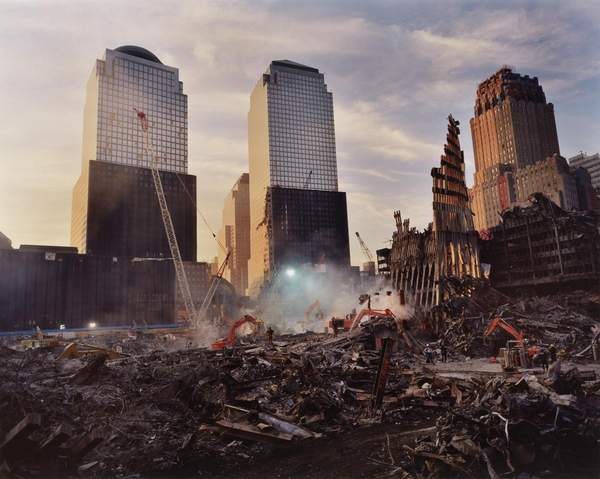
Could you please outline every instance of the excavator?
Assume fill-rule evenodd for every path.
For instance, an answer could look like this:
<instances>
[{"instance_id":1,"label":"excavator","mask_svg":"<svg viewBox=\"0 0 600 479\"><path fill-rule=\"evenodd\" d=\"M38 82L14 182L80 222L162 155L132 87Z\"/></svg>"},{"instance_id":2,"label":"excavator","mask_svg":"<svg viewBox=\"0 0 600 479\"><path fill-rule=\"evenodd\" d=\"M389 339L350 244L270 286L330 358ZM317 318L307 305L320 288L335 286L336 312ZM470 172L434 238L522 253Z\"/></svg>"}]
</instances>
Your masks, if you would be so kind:
<instances>
[{"instance_id":1,"label":"excavator","mask_svg":"<svg viewBox=\"0 0 600 479\"><path fill-rule=\"evenodd\" d=\"M512 326L499 316L496 316L488 325L484 333L484 337L488 337L498 328L502 329L515 338L516 341L522 342L524 339L524 334Z\"/></svg>"},{"instance_id":2,"label":"excavator","mask_svg":"<svg viewBox=\"0 0 600 479\"><path fill-rule=\"evenodd\" d=\"M348 330L351 331L355 330L359 326L362 319L366 317L371 318L375 317L378 318L388 318L392 319L397 322L398 320L394 313L390 309L378 310L367 308L360 311L353 319Z\"/></svg>"},{"instance_id":3,"label":"excavator","mask_svg":"<svg viewBox=\"0 0 600 479\"><path fill-rule=\"evenodd\" d=\"M505 348L500 348L499 353L500 362L502 366L503 370L509 371L514 370L518 367L528 367L533 357L541 351L540 347L536 345L526 346L527 341L523 333L508 323L500 316L496 316L488 325L484 333L484 337L487 338L500 327L502 329L515 339L507 341Z\"/></svg>"},{"instance_id":4,"label":"excavator","mask_svg":"<svg viewBox=\"0 0 600 479\"><path fill-rule=\"evenodd\" d=\"M361 321L364 319L382 318L388 320L378 324L375 328L370 330L373 334L375 342L375 348L378 350L387 349L383 344L389 342L389 347L395 350L398 344L399 335L405 336L405 332L403 326L393 312L389 309L378 310L366 308L363 309L350 320L350 324L348 331L352 332L361 326Z\"/></svg>"},{"instance_id":5,"label":"excavator","mask_svg":"<svg viewBox=\"0 0 600 479\"><path fill-rule=\"evenodd\" d=\"M395 321L397 320L392 311L388 309L382 310L376 310L367 308L360 311L358 314L354 311L343 318L332 317L328 323L328 328L336 334L338 331L342 331L346 332L354 330L359 326L360 322L364 317L369 318L376 317L380 318L384 317L393 319Z\"/></svg>"},{"instance_id":6,"label":"excavator","mask_svg":"<svg viewBox=\"0 0 600 479\"><path fill-rule=\"evenodd\" d=\"M366 317L369 318L375 317L380 318L389 318L398 323L398 319L390 309L371 309L371 294L361 294L359 297L359 304L362 305L366 303L367 307L363 309L357 314L355 309L351 314L346 315L345 318L331 318L328 324L329 328L336 333L338 329L343 329L343 331L350 331L354 330L359 326L362 319ZM379 293L375 293L375 295L379 295ZM360 237L357 232L357 236Z\"/></svg>"},{"instance_id":7,"label":"excavator","mask_svg":"<svg viewBox=\"0 0 600 479\"><path fill-rule=\"evenodd\" d=\"M316 319L319 323L324 319L324 314L319 300L318 299L309 305L304 314L304 320L302 326L304 330L308 330L311 326L311 325ZM319 325L320 329L323 326Z\"/></svg>"},{"instance_id":8,"label":"excavator","mask_svg":"<svg viewBox=\"0 0 600 479\"><path fill-rule=\"evenodd\" d=\"M221 350L235 345L237 336L237 330L243 325L247 323L253 324L255 328L255 334L259 334L263 332L265 322L250 315L244 315L244 316L232 324L226 337L218 339L211 345L211 349L216 350Z\"/></svg>"}]
</instances>

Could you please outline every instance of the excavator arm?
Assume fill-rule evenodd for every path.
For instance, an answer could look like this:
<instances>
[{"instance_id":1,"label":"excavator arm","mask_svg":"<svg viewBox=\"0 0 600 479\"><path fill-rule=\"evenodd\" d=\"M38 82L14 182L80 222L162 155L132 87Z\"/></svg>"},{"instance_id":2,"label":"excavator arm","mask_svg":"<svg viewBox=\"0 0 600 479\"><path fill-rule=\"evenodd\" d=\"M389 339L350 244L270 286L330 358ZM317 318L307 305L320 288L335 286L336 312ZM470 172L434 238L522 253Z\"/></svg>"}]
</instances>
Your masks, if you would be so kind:
<instances>
[{"instance_id":1,"label":"excavator arm","mask_svg":"<svg viewBox=\"0 0 600 479\"><path fill-rule=\"evenodd\" d=\"M321 305L319 300L318 299L311 303L305 312L305 322L308 323L310 319L310 315L314 312L313 311L317 310L317 315L321 310Z\"/></svg>"},{"instance_id":2,"label":"excavator arm","mask_svg":"<svg viewBox=\"0 0 600 479\"><path fill-rule=\"evenodd\" d=\"M361 320L365 317L388 317L398 320L394 314L390 309L380 310L366 309L362 309L354 319L350 331L356 329L359 325Z\"/></svg>"},{"instance_id":3,"label":"excavator arm","mask_svg":"<svg viewBox=\"0 0 600 479\"><path fill-rule=\"evenodd\" d=\"M524 338L524 334L509 324L503 319L501 317L497 316L490 322L484 333L484 337L488 337L499 327L504 330L518 341L522 342Z\"/></svg>"},{"instance_id":4,"label":"excavator arm","mask_svg":"<svg viewBox=\"0 0 600 479\"><path fill-rule=\"evenodd\" d=\"M223 349L234 345L236 341L236 333L239 328L245 323L249 323L253 324L258 327L262 325L263 321L256 318L250 315L245 315L232 324L229 330L228 335L224 338L219 339L212 344L211 348L214 350L218 350Z\"/></svg>"}]
</instances>

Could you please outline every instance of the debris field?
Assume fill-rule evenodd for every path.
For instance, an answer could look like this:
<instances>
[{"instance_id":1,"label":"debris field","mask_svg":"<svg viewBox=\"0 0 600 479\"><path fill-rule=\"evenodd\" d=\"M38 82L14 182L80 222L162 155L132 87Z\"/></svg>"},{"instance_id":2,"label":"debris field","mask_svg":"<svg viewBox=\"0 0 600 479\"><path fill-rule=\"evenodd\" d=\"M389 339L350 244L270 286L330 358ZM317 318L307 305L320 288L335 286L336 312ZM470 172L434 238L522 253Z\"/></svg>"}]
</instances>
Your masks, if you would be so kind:
<instances>
[{"instance_id":1,"label":"debris field","mask_svg":"<svg viewBox=\"0 0 600 479\"><path fill-rule=\"evenodd\" d=\"M571 307L568 299L537 298L522 302L515 300L479 311L479 315L503 314L527 328L531 337L564 345L560 371L548 374L541 368L505 372L483 354L476 361L466 357L464 336L466 316L446 317L456 343L448 342L450 362L427 365L418 347L429 338L420 335L418 324L410 327L417 341L399 339L391 350L381 403L375 398L382 371L383 350L376 343L373 324L334 337L321 334L278 335L271 345L263 337L241 338L234 348L219 350L192 347L170 350L165 345L179 340L140 335L136 338L111 337L110 345L121 344L121 354L112 357L100 348L76 357L60 357L65 348L49 345L20 351L13 345L0 346L0 477L35 477L397 477L401 478L484 477L597 477L600 467L600 384L586 347L597 323L590 313Z\"/></svg>"}]
</instances>

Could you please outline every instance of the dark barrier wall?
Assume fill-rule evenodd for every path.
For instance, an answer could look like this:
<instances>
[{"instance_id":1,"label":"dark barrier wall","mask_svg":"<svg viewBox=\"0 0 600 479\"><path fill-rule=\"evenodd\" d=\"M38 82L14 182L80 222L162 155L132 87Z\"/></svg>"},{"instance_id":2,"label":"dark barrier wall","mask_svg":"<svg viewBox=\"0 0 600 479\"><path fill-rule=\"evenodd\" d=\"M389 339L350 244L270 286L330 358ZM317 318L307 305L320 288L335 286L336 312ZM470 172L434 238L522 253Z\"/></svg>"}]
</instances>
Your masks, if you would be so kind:
<instances>
[{"instance_id":1,"label":"dark barrier wall","mask_svg":"<svg viewBox=\"0 0 600 479\"><path fill-rule=\"evenodd\" d=\"M68 328L87 327L91 321L99 326L150 325L175 323L175 276L171 260L148 260L138 261L118 258L45 251L0 250L0 331L10 331L30 329L37 325L44 329L58 329L62 323Z\"/></svg>"}]
</instances>

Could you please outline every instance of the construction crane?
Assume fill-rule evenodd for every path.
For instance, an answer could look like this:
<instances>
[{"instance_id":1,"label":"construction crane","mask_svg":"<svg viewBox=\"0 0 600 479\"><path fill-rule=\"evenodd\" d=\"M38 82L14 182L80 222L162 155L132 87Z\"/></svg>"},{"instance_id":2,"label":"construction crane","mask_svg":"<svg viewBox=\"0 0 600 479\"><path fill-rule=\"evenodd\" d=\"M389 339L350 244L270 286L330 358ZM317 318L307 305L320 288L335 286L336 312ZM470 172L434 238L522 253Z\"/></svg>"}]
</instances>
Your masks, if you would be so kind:
<instances>
[{"instance_id":1,"label":"construction crane","mask_svg":"<svg viewBox=\"0 0 600 479\"><path fill-rule=\"evenodd\" d=\"M372 254L368 247L363 240L360 235L359 232L355 232L357 238L361 246L363 253L369 262L374 262L374 259Z\"/></svg>"},{"instance_id":2,"label":"construction crane","mask_svg":"<svg viewBox=\"0 0 600 479\"><path fill-rule=\"evenodd\" d=\"M158 156L155 152L150 141L149 132L149 123L146 114L140 110L134 109L140 121L141 126L145 143L145 149L150 158L150 167L159 203L163 223L169 246L175 269L177 282L186 310L188 318L195 327L199 318L198 318L191 293L187 277L181 256L171 216L169 212L163 187L158 168Z\"/></svg>"},{"instance_id":3,"label":"construction crane","mask_svg":"<svg viewBox=\"0 0 600 479\"><path fill-rule=\"evenodd\" d=\"M313 170L310 170L309 174L308 174L307 178L304 183L303 186L304 189L307 189L309 185L311 177L312 177Z\"/></svg>"},{"instance_id":4,"label":"construction crane","mask_svg":"<svg viewBox=\"0 0 600 479\"><path fill-rule=\"evenodd\" d=\"M363 253L367 259L368 262L373 264L374 272L377 273L377 263L374 259L372 254L370 250L361 237L359 233L360 232L355 232L357 238L361 246Z\"/></svg>"},{"instance_id":5,"label":"construction crane","mask_svg":"<svg viewBox=\"0 0 600 479\"><path fill-rule=\"evenodd\" d=\"M225 258L211 284L198 313L198 320L202 320L206 318L206 314L211 303L217 290L226 268L231 254L231 249L229 249Z\"/></svg>"}]
</instances>

